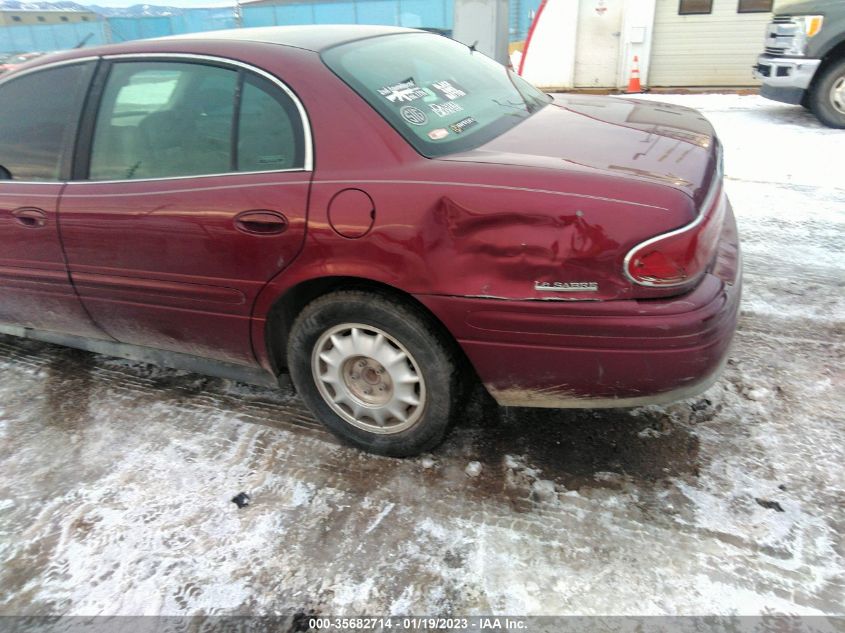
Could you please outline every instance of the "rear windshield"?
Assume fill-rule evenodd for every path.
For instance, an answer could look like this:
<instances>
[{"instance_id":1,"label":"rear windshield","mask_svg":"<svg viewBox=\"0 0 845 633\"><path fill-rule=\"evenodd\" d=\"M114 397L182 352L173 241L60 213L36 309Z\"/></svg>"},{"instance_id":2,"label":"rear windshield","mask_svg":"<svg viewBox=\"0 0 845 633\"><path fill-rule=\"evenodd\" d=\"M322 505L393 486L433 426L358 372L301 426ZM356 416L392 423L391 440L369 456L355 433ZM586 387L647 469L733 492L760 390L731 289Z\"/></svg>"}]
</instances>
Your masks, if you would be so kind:
<instances>
[{"instance_id":1,"label":"rear windshield","mask_svg":"<svg viewBox=\"0 0 845 633\"><path fill-rule=\"evenodd\" d=\"M549 102L550 98L498 63L460 43L438 35L423 33L405 33L360 40L329 49L321 55L325 64L372 106L423 155L431 157L467 150L485 143L513 127Z\"/></svg>"}]
</instances>

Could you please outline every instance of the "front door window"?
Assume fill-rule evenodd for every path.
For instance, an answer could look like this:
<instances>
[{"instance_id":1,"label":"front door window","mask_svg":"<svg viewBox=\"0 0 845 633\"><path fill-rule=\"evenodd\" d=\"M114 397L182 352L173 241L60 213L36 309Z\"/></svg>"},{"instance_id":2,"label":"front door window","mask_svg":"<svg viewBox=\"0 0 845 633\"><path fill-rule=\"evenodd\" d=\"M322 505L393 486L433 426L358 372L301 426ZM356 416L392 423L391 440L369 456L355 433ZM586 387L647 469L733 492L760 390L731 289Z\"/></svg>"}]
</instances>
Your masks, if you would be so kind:
<instances>
[{"instance_id":1,"label":"front door window","mask_svg":"<svg viewBox=\"0 0 845 633\"><path fill-rule=\"evenodd\" d=\"M5 170L1 178L6 180L29 181L59 181L62 159L75 127L90 70L87 64L75 64L33 72L11 79L0 87L0 164ZM54 95L63 95L60 99Z\"/></svg>"}]
</instances>

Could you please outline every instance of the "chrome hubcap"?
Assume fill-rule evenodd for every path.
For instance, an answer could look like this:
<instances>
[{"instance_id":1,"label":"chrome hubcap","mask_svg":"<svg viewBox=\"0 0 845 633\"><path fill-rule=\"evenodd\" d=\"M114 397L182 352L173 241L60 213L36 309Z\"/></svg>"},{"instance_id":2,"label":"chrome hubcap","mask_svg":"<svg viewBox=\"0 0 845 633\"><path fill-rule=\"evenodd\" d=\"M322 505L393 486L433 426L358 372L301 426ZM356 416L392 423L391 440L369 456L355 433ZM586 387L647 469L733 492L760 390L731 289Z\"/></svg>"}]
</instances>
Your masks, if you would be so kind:
<instances>
[{"instance_id":1,"label":"chrome hubcap","mask_svg":"<svg viewBox=\"0 0 845 633\"><path fill-rule=\"evenodd\" d=\"M371 405L383 406L388 403L393 393L393 386L390 376L379 362L371 358L360 356L351 358L345 361L341 373L344 384L354 397Z\"/></svg>"},{"instance_id":2,"label":"chrome hubcap","mask_svg":"<svg viewBox=\"0 0 845 633\"><path fill-rule=\"evenodd\" d=\"M335 413L354 426L373 433L384 434L398 433L411 427L418 421L424 411L426 394L424 381L417 362L404 346L385 332L373 326L358 324L342 324L326 331L318 340L312 353L312 372L318 389L325 401Z\"/></svg>"},{"instance_id":3,"label":"chrome hubcap","mask_svg":"<svg viewBox=\"0 0 845 633\"><path fill-rule=\"evenodd\" d=\"M845 75L837 79L831 88L830 99L832 104L836 110L845 115Z\"/></svg>"}]
</instances>

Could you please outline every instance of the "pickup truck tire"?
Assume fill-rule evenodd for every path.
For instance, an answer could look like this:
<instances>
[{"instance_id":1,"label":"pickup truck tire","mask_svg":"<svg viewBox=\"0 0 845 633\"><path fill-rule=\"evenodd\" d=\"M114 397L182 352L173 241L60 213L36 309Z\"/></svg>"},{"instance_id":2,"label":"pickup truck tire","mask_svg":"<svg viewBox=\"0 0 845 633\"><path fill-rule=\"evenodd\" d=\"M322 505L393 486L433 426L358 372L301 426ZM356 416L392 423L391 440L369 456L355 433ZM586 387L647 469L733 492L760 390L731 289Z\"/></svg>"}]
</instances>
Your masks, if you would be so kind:
<instances>
[{"instance_id":1,"label":"pickup truck tire","mask_svg":"<svg viewBox=\"0 0 845 633\"><path fill-rule=\"evenodd\" d=\"M431 449L442 441L450 425L461 390L455 349L422 309L410 303L376 291L344 290L323 296L306 305L293 324L288 342L288 367L296 389L314 415L333 433L347 443L369 452L396 457L412 456Z\"/></svg>"},{"instance_id":2,"label":"pickup truck tire","mask_svg":"<svg viewBox=\"0 0 845 633\"><path fill-rule=\"evenodd\" d=\"M845 128L845 59L841 59L827 66L814 84L809 96L810 108L820 121L827 126L840 129Z\"/></svg>"}]
</instances>

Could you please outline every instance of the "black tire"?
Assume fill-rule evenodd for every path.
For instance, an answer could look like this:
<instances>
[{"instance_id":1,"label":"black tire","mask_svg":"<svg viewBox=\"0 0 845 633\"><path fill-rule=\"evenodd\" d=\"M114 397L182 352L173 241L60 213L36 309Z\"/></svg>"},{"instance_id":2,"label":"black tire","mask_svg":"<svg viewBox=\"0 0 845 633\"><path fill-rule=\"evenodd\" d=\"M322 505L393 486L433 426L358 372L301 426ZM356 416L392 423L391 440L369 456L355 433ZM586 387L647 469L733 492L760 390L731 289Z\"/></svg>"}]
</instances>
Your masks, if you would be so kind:
<instances>
[{"instance_id":1,"label":"black tire","mask_svg":"<svg viewBox=\"0 0 845 633\"><path fill-rule=\"evenodd\" d=\"M411 456L432 449L443 440L452 420L461 391L458 360L453 343L446 338L422 309L385 293L359 290L336 291L317 299L307 305L297 317L291 329L287 352L288 366L294 386L313 414L334 434L351 445L373 453L397 457ZM324 335L348 324L359 324L379 330L408 352L408 367L421 378L418 389L425 388L418 409L412 407L417 418L410 427L386 434L360 428L338 414L333 407L346 405L331 405L321 391L327 389L326 384L319 385L312 369L312 358L318 343L323 350L328 341L320 342ZM345 381L341 386L347 396L352 392ZM376 423L363 416L357 424ZM391 375L392 369L383 366L384 371ZM345 414L355 417L347 406ZM355 400L356 405L366 405L361 400ZM352 361L345 360L344 367Z\"/></svg>"},{"instance_id":2,"label":"black tire","mask_svg":"<svg viewBox=\"0 0 845 633\"><path fill-rule=\"evenodd\" d=\"M810 92L806 90L800 104L802 108L806 110L811 111L810 98Z\"/></svg>"},{"instance_id":3,"label":"black tire","mask_svg":"<svg viewBox=\"0 0 845 633\"><path fill-rule=\"evenodd\" d=\"M835 103L832 93L834 86L841 86L845 79L845 59L841 59L827 66L822 73L814 83L809 96L809 107L820 121L827 126L841 129L845 128L845 95L841 95Z\"/></svg>"}]
</instances>

